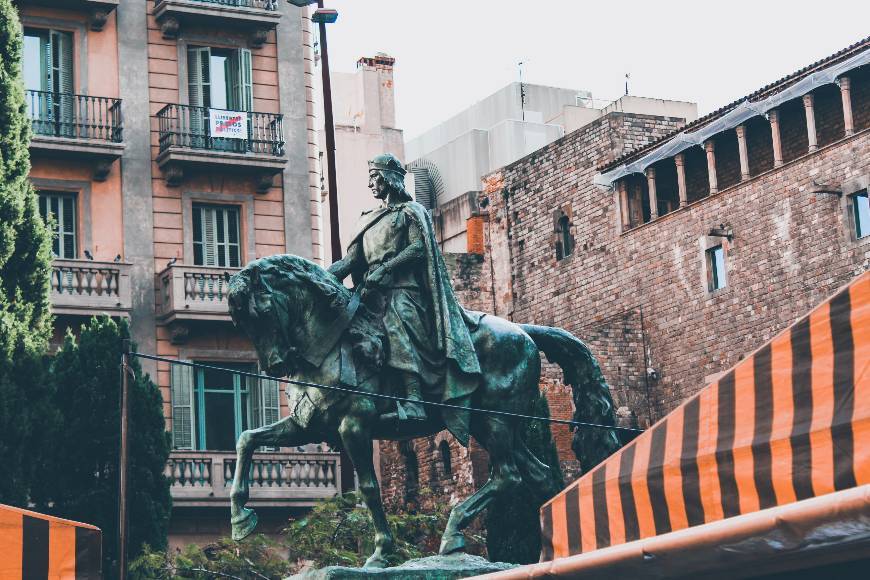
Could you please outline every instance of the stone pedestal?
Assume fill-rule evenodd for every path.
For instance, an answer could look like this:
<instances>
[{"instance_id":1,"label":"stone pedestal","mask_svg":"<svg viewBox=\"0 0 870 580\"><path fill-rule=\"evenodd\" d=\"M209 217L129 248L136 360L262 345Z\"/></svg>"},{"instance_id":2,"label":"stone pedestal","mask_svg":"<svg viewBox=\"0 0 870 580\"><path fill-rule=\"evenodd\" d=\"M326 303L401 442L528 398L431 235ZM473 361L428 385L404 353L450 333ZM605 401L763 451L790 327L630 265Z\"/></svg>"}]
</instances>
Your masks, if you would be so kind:
<instances>
[{"instance_id":1,"label":"stone pedestal","mask_svg":"<svg viewBox=\"0 0 870 580\"><path fill-rule=\"evenodd\" d=\"M458 553L447 556L434 556L412 560L395 567L383 569L368 569L333 566L301 573L290 577L285 580L355 580L360 579L379 580L383 579L400 580L454 580L509 569L518 566L515 564L490 562L479 556Z\"/></svg>"}]
</instances>

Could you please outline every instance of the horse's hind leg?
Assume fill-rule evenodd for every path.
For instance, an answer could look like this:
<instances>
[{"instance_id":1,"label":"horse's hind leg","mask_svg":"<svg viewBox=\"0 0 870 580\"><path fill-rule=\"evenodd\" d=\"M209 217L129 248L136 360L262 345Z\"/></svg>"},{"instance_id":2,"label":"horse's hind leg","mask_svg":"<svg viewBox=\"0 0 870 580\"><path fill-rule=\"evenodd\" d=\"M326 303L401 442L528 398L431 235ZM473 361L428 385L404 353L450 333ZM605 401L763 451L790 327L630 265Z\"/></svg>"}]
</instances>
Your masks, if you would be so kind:
<instances>
[{"instance_id":1,"label":"horse's hind leg","mask_svg":"<svg viewBox=\"0 0 870 580\"><path fill-rule=\"evenodd\" d=\"M483 432L476 436L482 445L489 453L491 466L490 477L486 484L471 496L453 508L443 535L439 552L443 555L463 550L466 544L462 530L497 497L515 488L521 483L520 473L516 465L512 447L516 433L516 426L514 422L501 417L487 417L481 420Z\"/></svg>"},{"instance_id":2,"label":"horse's hind leg","mask_svg":"<svg viewBox=\"0 0 870 580\"><path fill-rule=\"evenodd\" d=\"M240 435L236 446L237 458L231 493L231 512L232 538L238 541L249 535L257 525L257 516L253 510L245 507L249 497L249 489L248 476L253 454L256 448L264 445L277 446L293 446L305 443L302 430L288 417L269 425L255 429L245 431Z\"/></svg>"}]
</instances>

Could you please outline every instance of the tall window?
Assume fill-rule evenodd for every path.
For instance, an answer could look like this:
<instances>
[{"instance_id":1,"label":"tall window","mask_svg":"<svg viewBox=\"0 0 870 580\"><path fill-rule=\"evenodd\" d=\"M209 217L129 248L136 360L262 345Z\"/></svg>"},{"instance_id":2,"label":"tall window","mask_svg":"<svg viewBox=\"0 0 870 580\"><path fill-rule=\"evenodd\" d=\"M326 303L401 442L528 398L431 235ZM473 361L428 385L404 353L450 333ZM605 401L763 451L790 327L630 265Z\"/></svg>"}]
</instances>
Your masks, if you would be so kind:
<instances>
[{"instance_id":1,"label":"tall window","mask_svg":"<svg viewBox=\"0 0 870 580\"><path fill-rule=\"evenodd\" d=\"M252 65L251 52L246 49L231 50L206 47L189 47L188 52L188 99L191 106L209 107L213 108L250 111L252 107Z\"/></svg>"},{"instance_id":2,"label":"tall window","mask_svg":"<svg viewBox=\"0 0 870 580\"><path fill-rule=\"evenodd\" d=\"M245 430L276 422L279 418L279 384L271 379L256 379L227 372L173 365L171 380L173 415L173 445L180 449L228 451L234 450L239 435ZM254 364L209 361L205 364L247 372L256 372Z\"/></svg>"},{"instance_id":3,"label":"tall window","mask_svg":"<svg viewBox=\"0 0 870 580\"><path fill-rule=\"evenodd\" d=\"M76 235L77 231L76 208L76 194L55 192L39 192L39 207L41 216L46 223L52 222L52 252L55 257L63 259L75 259L77 255L77 246Z\"/></svg>"},{"instance_id":4,"label":"tall window","mask_svg":"<svg viewBox=\"0 0 870 580\"><path fill-rule=\"evenodd\" d=\"M574 240L570 230L571 225L569 217L565 213L561 213L556 222L555 226L556 236L556 259L560 260L572 254L574 247Z\"/></svg>"},{"instance_id":5,"label":"tall window","mask_svg":"<svg viewBox=\"0 0 870 580\"><path fill-rule=\"evenodd\" d=\"M863 190L852 196L852 202L854 221L856 239L860 239L865 237L870 236L870 201L867 190Z\"/></svg>"},{"instance_id":6,"label":"tall window","mask_svg":"<svg viewBox=\"0 0 870 580\"><path fill-rule=\"evenodd\" d=\"M706 250L708 290L711 292L726 287L725 251L722 245L718 245Z\"/></svg>"},{"instance_id":7,"label":"tall window","mask_svg":"<svg viewBox=\"0 0 870 580\"><path fill-rule=\"evenodd\" d=\"M29 116L34 120L34 131L41 134L71 134L73 130L72 118L74 113L73 92L74 94L73 35L68 32L51 30L25 29L23 49L23 73L27 95L27 108Z\"/></svg>"},{"instance_id":8,"label":"tall window","mask_svg":"<svg viewBox=\"0 0 870 580\"><path fill-rule=\"evenodd\" d=\"M240 267L240 253L239 208L230 206L216 206L193 204L193 239L194 261L196 265L227 267Z\"/></svg>"}]
</instances>

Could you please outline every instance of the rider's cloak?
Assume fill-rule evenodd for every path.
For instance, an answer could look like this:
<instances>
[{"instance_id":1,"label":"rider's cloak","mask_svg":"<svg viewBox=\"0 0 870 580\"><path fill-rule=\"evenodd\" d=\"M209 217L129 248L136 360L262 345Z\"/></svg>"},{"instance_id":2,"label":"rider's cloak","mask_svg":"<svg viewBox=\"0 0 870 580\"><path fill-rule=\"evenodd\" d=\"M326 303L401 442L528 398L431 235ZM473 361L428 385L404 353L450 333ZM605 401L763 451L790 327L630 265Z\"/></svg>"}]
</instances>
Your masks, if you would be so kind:
<instances>
[{"instance_id":1,"label":"rider's cloak","mask_svg":"<svg viewBox=\"0 0 870 580\"><path fill-rule=\"evenodd\" d=\"M480 316L465 311L459 304L453 291L449 275L436 239L430 216L422 205L412 200L390 206L386 206L363 214L358 230L350 244L361 243L361 237L370 227L394 212L400 212L420 228L425 250L425 264L419 269L422 274L421 289L426 308L431 312L435 330L432 340L436 341L437 350L445 355L446 363L442 401L462 406L470 406L470 396L479 385L481 370L469 331L469 326L476 326ZM468 445L469 412L443 409L442 413L448 428L462 443Z\"/></svg>"}]
</instances>

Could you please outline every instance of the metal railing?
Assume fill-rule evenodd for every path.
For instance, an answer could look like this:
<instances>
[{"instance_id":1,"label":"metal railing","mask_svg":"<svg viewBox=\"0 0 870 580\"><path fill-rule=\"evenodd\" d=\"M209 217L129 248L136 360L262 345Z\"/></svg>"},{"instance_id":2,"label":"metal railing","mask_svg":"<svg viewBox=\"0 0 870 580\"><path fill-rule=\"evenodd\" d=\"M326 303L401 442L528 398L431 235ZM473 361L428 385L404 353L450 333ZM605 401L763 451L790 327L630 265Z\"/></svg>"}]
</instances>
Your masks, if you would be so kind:
<instances>
[{"instance_id":1,"label":"metal railing","mask_svg":"<svg viewBox=\"0 0 870 580\"><path fill-rule=\"evenodd\" d=\"M121 100L115 98L32 90L26 90L27 113L31 120L33 133L37 135L116 142L122 142L122 127Z\"/></svg>"},{"instance_id":2,"label":"metal railing","mask_svg":"<svg viewBox=\"0 0 870 580\"><path fill-rule=\"evenodd\" d=\"M277 10L277 0L191 0L189 1L206 4L212 4L220 6L236 7L258 9L272 11ZM163 0L158 0L157 5L161 4Z\"/></svg>"},{"instance_id":3,"label":"metal railing","mask_svg":"<svg viewBox=\"0 0 870 580\"><path fill-rule=\"evenodd\" d=\"M225 275L237 272L239 268L226 268L203 266L173 265L159 274L162 301L161 306L161 316L180 315L184 317L201 317L230 320L227 301L228 285Z\"/></svg>"},{"instance_id":4,"label":"metal railing","mask_svg":"<svg viewBox=\"0 0 870 580\"><path fill-rule=\"evenodd\" d=\"M129 280L131 265L126 263L110 262L101 262L85 260L54 259L52 263L50 283L51 301L55 310L70 310L131 309L131 290Z\"/></svg>"},{"instance_id":5,"label":"metal railing","mask_svg":"<svg viewBox=\"0 0 870 580\"><path fill-rule=\"evenodd\" d=\"M239 139L220 137L212 137L211 132L211 115L215 112L224 112L224 110L189 105L169 104L162 108L157 114L159 125L159 143L161 152L173 147L222 151L237 153L250 153L273 156L283 156L285 146L282 114L247 112L243 114L247 116L247 139Z\"/></svg>"},{"instance_id":6,"label":"metal railing","mask_svg":"<svg viewBox=\"0 0 870 580\"><path fill-rule=\"evenodd\" d=\"M263 453L257 452L253 457L249 480L251 500L283 501L327 499L338 493L340 478L340 460L338 452L273 452ZM228 501L236 463L236 453L228 451L172 451L163 474L169 479L171 493L175 501Z\"/></svg>"}]
</instances>

